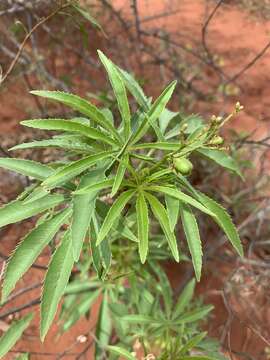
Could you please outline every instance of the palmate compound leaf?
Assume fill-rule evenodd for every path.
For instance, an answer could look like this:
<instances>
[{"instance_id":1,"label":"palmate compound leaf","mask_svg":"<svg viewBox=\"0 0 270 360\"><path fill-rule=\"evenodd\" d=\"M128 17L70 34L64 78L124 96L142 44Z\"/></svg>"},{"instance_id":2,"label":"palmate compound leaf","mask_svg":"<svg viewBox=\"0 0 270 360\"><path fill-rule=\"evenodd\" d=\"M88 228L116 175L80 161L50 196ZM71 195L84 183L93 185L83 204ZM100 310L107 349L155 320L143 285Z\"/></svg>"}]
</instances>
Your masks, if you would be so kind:
<instances>
[{"instance_id":1,"label":"palmate compound leaf","mask_svg":"<svg viewBox=\"0 0 270 360\"><path fill-rule=\"evenodd\" d=\"M180 149L181 145L179 142L153 142L151 143L140 143L131 147L132 150L149 149L155 149L169 151L176 151Z\"/></svg>"},{"instance_id":2,"label":"palmate compound leaf","mask_svg":"<svg viewBox=\"0 0 270 360\"><path fill-rule=\"evenodd\" d=\"M98 54L100 59L104 66L108 74L110 82L112 86L118 105L122 120L124 127L125 139L128 139L131 129L131 121L130 123L131 118L128 100L124 83L123 82L115 65L98 49Z\"/></svg>"},{"instance_id":3,"label":"palmate compound leaf","mask_svg":"<svg viewBox=\"0 0 270 360\"><path fill-rule=\"evenodd\" d=\"M132 197L134 194L134 190L129 190L124 192L123 192L115 201L108 212L104 220L99 232L96 245L99 245L104 239L107 236L113 225L116 220L121 213L125 206Z\"/></svg>"},{"instance_id":4,"label":"palmate compound leaf","mask_svg":"<svg viewBox=\"0 0 270 360\"><path fill-rule=\"evenodd\" d=\"M44 284L41 301L41 317L40 330L41 340L43 341L52 323L55 316L57 310L58 304L64 292L70 276L74 262L73 258L72 249L72 243L69 229L65 234L60 245L57 247L49 265Z\"/></svg>"},{"instance_id":5,"label":"palmate compound leaf","mask_svg":"<svg viewBox=\"0 0 270 360\"><path fill-rule=\"evenodd\" d=\"M0 208L0 227L18 222L36 215L48 209L53 208L59 205L65 201L64 195L48 195L42 198L42 203L39 199L26 204L21 200L15 200Z\"/></svg>"},{"instance_id":6,"label":"palmate compound leaf","mask_svg":"<svg viewBox=\"0 0 270 360\"><path fill-rule=\"evenodd\" d=\"M0 158L0 167L13 171L26 176L34 178L34 179L43 180L50 176L53 172L53 169L52 169L48 166L34 161L22 159L10 158Z\"/></svg>"},{"instance_id":7,"label":"palmate compound leaf","mask_svg":"<svg viewBox=\"0 0 270 360\"><path fill-rule=\"evenodd\" d=\"M55 187L66 182L71 179L80 174L89 168L94 165L99 161L103 160L110 157L114 153L109 151L104 151L106 152L101 152L94 155L90 155L79 160L73 162L55 171L53 175L46 179L42 184L45 188L50 189Z\"/></svg>"},{"instance_id":8,"label":"palmate compound leaf","mask_svg":"<svg viewBox=\"0 0 270 360\"><path fill-rule=\"evenodd\" d=\"M73 133L73 132L78 133L85 136L98 141L104 142L110 145L114 145L118 143L108 135L101 131L97 129L80 123L76 121L71 120L59 119L34 119L32 120L26 120L21 122L22 125L33 128L45 130L65 131Z\"/></svg>"},{"instance_id":9,"label":"palmate compound leaf","mask_svg":"<svg viewBox=\"0 0 270 360\"><path fill-rule=\"evenodd\" d=\"M124 70L119 67L117 67L117 68L120 73L120 75L130 93L131 93L137 102L144 111L148 111L149 109L148 100L144 93L142 88L141 87L131 74L130 74Z\"/></svg>"},{"instance_id":10,"label":"palmate compound leaf","mask_svg":"<svg viewBox=\"0 0 270 360\"><path fill-rule=\"evenodd\" d=\"M187 240L188 245L191 255L194 269L197 281L200 281L202 264L202 249L200 236L198 227L196 219L190 207L184 203L180 202L180 210L181 218L185 235Z\"/></svg>"},{"instance_id":11,"label":"palmate compound leaf","mask_svg":"<svg viewBox=\"0 0 270 360\"><path fill-rule=\"evenodd\" d=\"M217 360L217 358L215 357L210 356L196 355L193 356L193 355L189 356L181 356L181 360Z\"/></svg>"},{"instance_id":12,"label":"palmate compound leaf","mask_svg":"<svg viewBox=\"0 0 270 360\"><path fill-rule=\"evenodd\" d=\"M116 194L120 187L124 177L125 173L129 160L129 154L124 154L120 160L120 162L117 169L113 185L112 187L111 196L112 197Z\"/></svg>"},{"instance_id":13,"label":"palmate compound leaf","mask_svg":"<svg viewBox=\"0 0 270 360\"><path fill-rule=\"evenodd\" d=\"M123 216L121 215L123 214L119 214L117 219L114 223L112 227L112 230L118 233L119 236L123 237L132 241L138 243L138 240L136 236L132 231L131 228L134 223L127 218L129 217ZM96 206L97 214L103 219L105 218L110 208L110 205L109 205L104 202L97 199Z\"/></svg>"},{"instance_id":14,"label":"palmate compound leaf","mask_svg":"<svg viewBox=\"0 0 270 360\"><path fill-rule=\"evenodd\" d=\"M195 286L196 284L195 279L191 279L193 280L189 281L182 291L180 295L174 308L173 315L173 319L175 319L183 313L190 303L193 297Z\"/></svg>"},{"instance_id":15,"label":"palmate compound leaf","mask_svg":"<svg viewBox=\"0 0 270 360\"><path fill-rule=\"evenodd\" d=\"M99 310L99 314L96 329L96 337L98 341L96 342L95 353L95 359L98 360L102 359L102 355L109 342L111 334L112 328L109 306L108 301L108 296L107 291L104 291L102 301Z\"/></svg>"},{"instance_id":16,"label":"palmate compound leaf","mask_svg":"<svg viewBox=\"0 0 270 360\"><path fill-rule=\"evenodd\" d=\"M179 179L184 186L190 191L197 200L204 204L204 206L214 214L213 220L219 225L226 235L240 256L244 255L243 247L237 230L230 216L226 210L222 206L212 199L199 191L194 189L185 177L178 175Z\"/></svg>"},{"instance_id":17,"label":"palmate compound leaf","mask_svg":"<svg viewBox=\"0 0 270 360\"><path fill-rule=\"evenodd\" d=\"M178 247L174 232L171 230L170 223L167 211L166 210L156 197L148 193L145 193L145 196L149 203L152 211L154 215L158 221L166 237L171 251L176 261L179 262L179 254Z\"/></svg>"},{"instance_id":18,"label":"palmate compound leaf","mask_svg":"<svg viewBox=\"0 0 270 360\"><path fill-rule=\"evenodd\" d=\"M206 305L197 309L186 312L175 320L174 321L175 324L188 323L190 323L198 321L202 319L206 318L210 311L211 312L214 308L214 306L210 305Z\"/></svg>"},{"instance_id":19,"label":"palmate compound leaf","mask_svg":"<svg viewBox=\"0 0 270 360\"><path fill-rule=\"evenodd\" d=\"M16 360L29 360L30 358L29 357L29 353L25 353L27 352L20 354L17 358L16 356Z\"/></svg>"},{"instance_id":20,"label":"palmate compound leaf","mask_svg":"<svg viewBox=\"0 0 270 360\"><path fill-rule=\"evenodd\" d=\"M121 347L117 346L107 346L108 351L112 353L113 354L120 356L125 359L130 360L136 360L136 358L129 352L125 349Z\"/></svg>"},{"instance_id":21,"label":"palmate compound leaf","mask_svg":"<svg viewBox=\"0 0 270 360\"><path fill-rule=\"evenodd\" d=\"M27 149L34 148L47 148L49 147L62 148L66 150L69 150L82 153L90 153L96 151L94 147L90 146L87 141L89 140L83 136L77 135L72 135L63 135L53 136L52 138L44 140L38 140L31 142L19 144L9 149L11 151Z\"/></svg>"},{"instance_id":22,"label":"palmate compound leaf","mask_svg":"<svg viewBox=\"0 0 270 360\"><path fill-rule=\"evenodd\" d=\"M139 252L140 258L142 263L145 263L147 257L148 249L148 242L149 224L148 209L144 194L143 192L139 192L137 197L136 204L137 224L138 228Z\"/></svg>"},{"instance_id":23,"label":"palmate compound leaf","mask_svg":"<svg viewBox=\"0 0 270 360\"><path fill-rule=\"evenodd\" d=\"M105 238L100 245L96 246L96 242L99 231L99 223L97 218L94 214L91 221L91 225L89 229L89 236L93 265L99 279L104 280L110 268L112 255L109 241Z\"/></svg>"},{"instance_id":24,"label":"palmate compound leaf","mask_svg":"<svg viewBox=\"0 0 270 360\"><path fill-rule=\"evenodd\" d=\"M165 108L161 114L159 118L159 124L162 134L165 134L165 132L170 123L175 117L179 115L179 112L173 112Z\"/></svg>"},{"instance_id":25,"label":"palmate compound leaf","mask_svg":"<svg viewBox=\"0 0 270 360\"><path fill-rule=\"evenodd\" d=\"M202 130L204 126L204 122L200 115L196 114L190 114L192 115L182 117L182 114L181 117L181 121L173 128L166 133L165 137L167 140L177 136L178 137L179 137L180 129L185 124L187 125L183 130L185 134L189 135L194 134L200 130Z\"/></svg>"},{"instance_id":26,"label":"palmate compound leaf","mask_svg":"<svg viewBox=\"0 0 270 360\"><path fill-rule=\"evenodd\" d=\"M157 319L151 316L138 314L131 314L129 315L125 315L120 318L122 319L120 320L125 321L131 324L148 325L161 325L165 323L167 321L164 319L157 318L159 319Z\"/></svg>"},{"instance_id":27,"label":"palmate compound leaf","mask_svg":"<svg viewBox=\"0 0 270 360\"><path fill-rule=\"evenodd\" d=\"M115 333L116 333L119 340L117 344L117 346L122 346L122 344L120 341L123 341L124 343L128 343L127 336L129 329L129 325L127 322L123 322L121 318L124 315L129 313L128 306L128 304L124 304L121 302L114 302L112 298L109 306ZM132 293L132 288L131 291Z\"/></svg>"},{"instance_id":28,"label":"palmate compound leaf","mask_svg":"<svg viewBox=\"0 0 270 360\"><path fill-rule=\"evenodd\" d=\"M180 352L181 355L185 355L185 354L193 349L200 344L200 342L204 339L207 334L207 332L203 332L196 335L194 336L185 343L186 344L182 346Z\"/></svg>"},{"instance_id":29,"label":"palmate compound leaf","mask_svg":"<svg viewBox=\"0 0 270 360\"><path fill-rule=\"evenodd\" d=\"M148 186L147 190L156 192L163 193L177 199L194 207L211 216L215 218L215 214L209 209L200 202L196 200L192 197L186 194L179 190L175 187L163 186L158 186L154 185L152 186Z\"/></svg>"},{"instance_id":30,"label":"palmate compound leaf","mask_svg":"<svg viewBox=\"0 0 270 360\"><path fill-rule=\"evenodd\" d=\"M95 209L95 202L98 191L94 191L87 194L81 195L73 195L72 204L73 208L73 212L71 228L72 244L73 256L75 261L78 261L86 234L89 227L91 218ZM104 170L103 169L99 170L94 170L88 174L82 177L77 189L79 190L84 187L93 185L104 178Z\"/></svg>"},{"instance_id":31,"label":"palmate compound leaf","mask_svg":"<svg viewBox=\"0 0 270 360\"><path fill-rule=\"evenodd\" d=\"M164 308L167 318L171 317L172 306L173 302L173 293L170 282L168 278L164 269L155 262L150 261L149 264L151 268L156 275L158 279L157 289L161 294L163 298L164 306Z\"/></svg>"},{"instance_id":32,"label":"palmate compound leaf","mask_svg":"<svg viewBox=\"0 0 270 360\"><path fill-rule=\"evenodd\" d=\"M99 280L95 280L91 278L87 278L89 279L82 280L78 280L76 279L70 282L69 283L67 286L65 290L65 295L72 295L77 294L83 292L87 292L91 290L94 290L98 288L101 289L100 286L100 282Z\"/></svg>"},{"instance_id":33,"label":"palmate compound leaf","mask_svg":"<svg viewBox=\"0 0 270 360\"><path fill-rule=\"evenodd\" d=\"M174 230L178 220L180 207L180 203L178 199L172 197L167 195L165 195L165 198L166 206L169 218L171 229L173 232Z\"/></svg>"},{"instance_id":34,"label":"palmate compound leaf","mask_svg":"<svg viewBox=\"0 0 270 360\"><path fill-rule=\"evenodd\" d=\"M79 292L85 292L79 298L75 296L75 302L74 306L69 306L68 309L68 313L66 317L65 315L64 321L62 326L62 330L65 332L66 331L77 322L80 318L84 316L91 310L91 306L96 302L100 294L101 290L101 289L95 290L97 289L91 289L92 291L85 291L90 289L89 288L87 289L83 289Z\"/></svg>"},{"instance_id":35,"label":"palmate compound leaf","mask_svg":"<svg viewBox=\"0 0 270 360\"><path fill-rule=\"evenodd\" d=\"M37 200L43 201L41 199L46 196L48 195L48 191L39 186L35 187L32 192L25 198L24 197L23 204L25 204L25 205Z\"/></svg>"},{"instance_id":36,"label":"palmate compound leaf","mask_svg":"<svg viewBox=\"0 0 270 360\"><path fill-rule=\"evenodd\" d=\"M163 169L155 172L147 177L147 183L149 183L158 180L156 179L160 179L161 177L165 178L163 177L170 175L172 172L173 171L169 168L165 169Z\"/></svg>"},{"instance_id":37,"label":"palmate compound leaf","mask_svg":"<svg viewBox=\"0 0 270 360\"><path fill-rule=\"evenodd\" d=\"M60 212L50 219L45 221L32 230L19 244L11 255L8 262L5 271L2 292L2 301L6 300L8 296L15 286L17 282L31 266L44 248L53 238L60 228L67 220L71 213L71 209L68 208Z\"/></svg>"},{"instance_id":38,"label":"palmate compound leaf","mask_svg":"<svg viewBox=\"0 0 270 360\"><path fill-rule=\"evenodd\" d=\"M73 4L72 3L72 7L83 17L90 23L95 27L102 31L104 34L104 32L101 25L99 23L95 18L95 17L92 16L89 11L83 8L76 4L77 5Z\"/></svg>"},{"instance_id":39,"label":"palmate compound leaf","mask_svg":"<svg viewBox=\"0 0 270 360\"><path fill-rule=\"evenodd\" d=\"M240 256L244 255L243 247L237 230L230 216L226 210L219 204L215 201L204 194L193 188L186 178L178 175L179 179L184 186L192 193L194 198L201 202L206 208L214 214L213 219L221 228L224 232Z\"/></svg>"},{"instance_id":40,"label":"palmate compound leaf","mask_svg":"<svg viewBox=\"0 0 270 360\"><path fill-rule=\"evenodd\" d=\"M240 256L244 256L244 253L242 244L237 230L230 216L222 206L204 194L198 191L196 193L200 201L203 202L206 207L215 214L215 218L214 219L218 225L222 228L224 232L227 236L232 245Z\"/></svg>"},{"instance_id":41,"label":"palmate compound leaf","mask_svg":"<svg viewBox=\"0 0 270 360\"><path fill-rule=\"evenodd\" d=\"M121 141L121 138L111 122L105 115L105 114L94 105L88 101L79 97L79 96L63 92L57 91L52 91L36 90L31 92L31 94L46 98L52 100L58 101L85 115L102 127L104 128L114 135L115 138Z\"/></svg>"},{"instance_id":42,"label":"palmate compound leaf","mask_svg":"<svg viewBox=\"0 0 270 360\"><path fill-rule=\"evenodd\" d=\"M216 149L215 149L202 148L197 150L198 153L209 159L213 161L219 165L233 172L238 175L243 179L243 176L236 161L228 154L222 150Z\"/></svg>"},{"instance_id":43,"label":"palmate compound leaf","mask_svg":"<svg viewBox=\"0 0 270 360\"><path fill-rule=\"evenodd\" d=\"M114 179L107 179L102 181L98 181L94 184L91 184L76 190L73 194L76 195L90 194L90 193L98 191L111 187L114 183Z\"/></svg>"},{"instance_id":44,"label":"palmate compound leaf","mask_svg":"<svg viewBox=\"0 0 270 360\"><path fill-rule=\"evenodd\" d=\"M131 143L132 145L138 142L145 134L149 128L149 127L154 125L156 120L157 120L165 108L167 104L171 97L176 85L176 81L173 81L172 83L168 85L162 93L157 99L146 114L145 118L135 133L132 137Z\"/></svg>"},{"instance_id":45,"label":"palmate compound leaf","mask_svg":"<svg viewBox=\"0 0 270 360\"><path fill-rule=\"evenodd\" d=\"M24 331L29 325L33 318L33 314L31 313L29 314L28 314L18 321L12 323L8 330L4 333L0 339L0 358L3 358L12 348L20 338Z\"/></svg>"}]
</instances>

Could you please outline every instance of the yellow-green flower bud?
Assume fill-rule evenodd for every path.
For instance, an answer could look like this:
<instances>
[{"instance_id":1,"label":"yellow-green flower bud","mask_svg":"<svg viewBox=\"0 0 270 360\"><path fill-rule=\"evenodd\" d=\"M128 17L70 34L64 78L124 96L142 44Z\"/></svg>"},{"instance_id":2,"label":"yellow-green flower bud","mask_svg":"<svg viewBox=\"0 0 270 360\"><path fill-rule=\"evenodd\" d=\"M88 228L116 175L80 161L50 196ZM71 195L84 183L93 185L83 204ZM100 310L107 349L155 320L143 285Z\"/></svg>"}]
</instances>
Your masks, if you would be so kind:
<instances>
[{"instance_id":1,"label":"yellow-green flower bud","mask_svg":"<svg viewBox=\"0 0 270 360\"><path fill-rule=\"evenodd\" d=\"M237 102L235 106L235 112L238 113L245 108L244 107L244 106L241 105L240 102Z\"/></svg>"},{"instance_id":2,"label":"yellow-green flower bud","mask_svg":"<svg viewBox=\"0 0 270 360\"><path fill-rule=\"evenodd\" d=\"M222 145L224 141L224 139L220 136L214 136L210 143L212 145Z\"/></svg>"},{"instance_id":3,"label":"yellow-green flower bud","mask_svg":"<svg viewBox=\"0 0 270 360\"><path fill-rule=\"evenodd\" d=\"M185 123L181 126L180 131L182 132L186 131L187 127L188 129L188 125L189 124Z\"/></svg>"}]
</instances>

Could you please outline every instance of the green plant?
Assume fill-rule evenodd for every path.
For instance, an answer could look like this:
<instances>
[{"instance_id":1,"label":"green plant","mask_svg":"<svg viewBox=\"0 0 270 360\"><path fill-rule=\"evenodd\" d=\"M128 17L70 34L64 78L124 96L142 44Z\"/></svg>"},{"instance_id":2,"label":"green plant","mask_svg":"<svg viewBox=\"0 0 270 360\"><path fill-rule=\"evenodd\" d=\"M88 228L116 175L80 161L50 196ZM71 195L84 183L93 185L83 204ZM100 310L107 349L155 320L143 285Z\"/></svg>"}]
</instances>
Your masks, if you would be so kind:
<instances>
[{"instance_id":1,"label":"green plant","mask_svg":"<svg viewBox=\"0 0 270 360\"><path fill-rule=\"evenodd\" d=\"M159 359L178 359L189 358L190 351L204 359L225 359L218 352L218 344L212 340L206 338L206 332L201 332L198 322L205 319L213 307L203 305L200 299L192 301L195 285L195 280L189 281L176 302L173 296L173 292L168 279L163 269L157 265L156 258L162 258L160 253L156 253L154 257L144 265L128 255L130 265L128 274L119 269L116 264L112 263L113 273L106 281L99 280L95 274L81 274L68 284L65 291L65 298L59 320L63 332L65 332L79 320L81 316L86 316L95 301L102 294L102 298L96 330L96 359L102 358L102 354L108 349L111 354L110 359L115 359L112 354L125 355L129 359L136 359L131 352L137 350L145 356L153 354ZM108 345L112 334L117 335L117 341L112 345ZM114 247L113 255L120 251L120 247Z\"/></svg>"},{"instance_id":2,"label":"green plant","mask_svg":"<svg viewBox=\"0 0 270 360\"><path fill-rule=\"evenodd\" d=\"M116 119L107 107L98 109L95 105L75 95L54 91L33 91L32 94L63 103L84 116L71 119L39 119L23 121L22 125L34 128L62 132L49 139L16 145L12 150L42 147L64 148L68 151L65 162L56 161L47 165L28 160L9 158L0 158L0 166L30 177L31 185L15 200L0 209L0 226L6 226L42 213L34 228L19 244L11 255L5 270L2 291L2 302L6 301L17 282L30 267L45 247L50 244L55 250L48 267L41 298L41 314L40 337L44 339L54 318L60 298L65 295L61 316L64 331L73 325L81 315L86 314L101 293L102 299L96 333L96 358L100 360L107 351L117 358L120 354L129 359L135 358L124 347L130 348L135 338L141 341L146 355L153 344L160 348L159 359L205 359L216 358L216 349L204 347L204 333L199 332L197 322L206 316L211 309L200 304L190 304L195 282L190 283L174 305L171 288L164 272L158 265L158 260L174 258L177 262L188 259L181 251L175 235L176 223L181 219L197 280L201 278L202 248L195 212L199 210L212 218L223 230L238 253L242 256L243 250L239 237L230 217L221 206L191 185L186 176L192 172L191 154L197 153L240 175L237 164L224 150L219 132L224 123L241 110L240 104L236 104L234 112L226 119L214 117L206 124L196 115L181 119L178 113L171 112L166 108L177 82L170 83L158 98L152 103L132 76L112 63L100 50L99 57L106 69L116 98L121 120ZM135 99L138 106L135 112L131 114L126 88ZM113 326L118 335L118 346L108 346ZM72 277L72 281L68 284L75 261L80 274ZM194 348L198 349L198 356L192 354Z\"/></svg>"}]
</instances>

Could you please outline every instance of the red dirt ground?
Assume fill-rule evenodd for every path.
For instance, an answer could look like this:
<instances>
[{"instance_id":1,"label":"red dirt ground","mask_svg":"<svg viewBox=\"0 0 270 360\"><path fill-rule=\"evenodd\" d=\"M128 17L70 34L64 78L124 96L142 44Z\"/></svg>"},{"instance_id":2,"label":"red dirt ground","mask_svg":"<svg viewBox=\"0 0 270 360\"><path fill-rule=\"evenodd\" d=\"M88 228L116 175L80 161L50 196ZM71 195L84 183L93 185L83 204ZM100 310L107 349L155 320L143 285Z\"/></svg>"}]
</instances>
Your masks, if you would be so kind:
<instances>
[{"instance_id":1,"label":"red dirt ground","mask_svg":"<svg viewBox=\"0 0 270 360\"><path fill-rule=\"evenodd\" d=\"M225 6L215 17L209 28L209 46L213 52L221 55L224 61L224 70L231 74L237 73L255 54L262 49L269 40L270 22L253 17L234 6ZM205 113L218 113L221 106L228 110L232 109L237 99L245 106L245 112L230 125L239 130L250 131L257 129L254 137L259 138L267 133L270 129L270 94L269 90L270 72L270 51L242 76L239 82L246 91L238 96L229 98L225 104L218 98L216 103L210 104L209 109L201 102L196 105L195 111L201 111ZM173 32L182 30L199 41L201 34L201 28L205 18L205 1L201 0L171 0L168 5L168 1L150 1L138 0L139 10L143 16L150 16L167 11L171 8L180 9L179 13L162 19L154 20L155 24L163 27ZM12 133L20 131L17 123L22 119L29 117L29 110L33 104L28 94L20 94L21 87L14 83L0 93L0 123L1 133L8 136ZM57 327L54 325L43 345L38 339L38 315L28 332L37 334L36 339L26 335L16 348L33 352L59 353L73 344L79 335L87 331L94 322L95 315L90 321L82 320L74 328L59 339L57 337ZM211 295L206 300L216 305L215 315L211 328L212 335L226 322L227 314L223 301L218 292L224 285L213 276L209 279L207 275L199 286L199 289L208 289ZM232 348L241 349L246 339L245 350L256 358L256 355L264 349L265 345L258 337L253 336L240 322L235 320L232 325ZM8 233L9 243L4 249L1 244L1 250L6 254L13 249L22 231L19 225L15 225ZM43 272L35 270L29 272L20 282L18 288L23 285L35 283L42 278ZM174 267L170 272L173 283L177 285L181 268ZM79 344L73 347L73 352L78 353L84 348L84 344ZM45 265L48 257L45 252L38 262ZM122 0L113 1L121 8L126 5L126 1ZM224 280L231 269L217 269L224 273ZM37 354L32 356L33 360L47 358ZM31 294L31 299L38 295L40 290L34 290ZM84 359L92 359L92 352L87 352ZM15 354L10 354L5 359L13 359ZM28 301L26 296L19 301ZM15 300L12 306L20 305ZM57 354L50 358L57 359ZM234 356L233 360L242 359ZM75 359L75 355L67 358ZM153 27L153 21L148 25Z\"/></svg>"}]
</instances>

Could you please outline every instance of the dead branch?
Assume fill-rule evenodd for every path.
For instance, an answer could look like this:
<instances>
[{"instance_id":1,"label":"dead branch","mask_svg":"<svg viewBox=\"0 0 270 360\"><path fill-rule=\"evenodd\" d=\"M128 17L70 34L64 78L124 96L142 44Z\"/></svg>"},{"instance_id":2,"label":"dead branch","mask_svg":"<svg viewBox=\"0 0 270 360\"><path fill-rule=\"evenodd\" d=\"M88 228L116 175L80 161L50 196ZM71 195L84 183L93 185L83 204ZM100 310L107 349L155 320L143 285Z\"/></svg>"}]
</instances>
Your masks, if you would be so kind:
<instances>
[{"instance_id":1,"label":"dead branch","mask_svg":"<svg viewBox=\"0 0 270 360\"><path fill-rule=\"evenodd\" d=\"M71 4L67 3L58 8L47 16L41 20L31 29L22 42L16 55L5 74L4 74L0 80L0 86L6 80L9 75L10 75L19 59L26 44L31 37L34 32L42 25L44 24L56 15L57 13L70 5Z\"/></svg>"}]
</instances>

